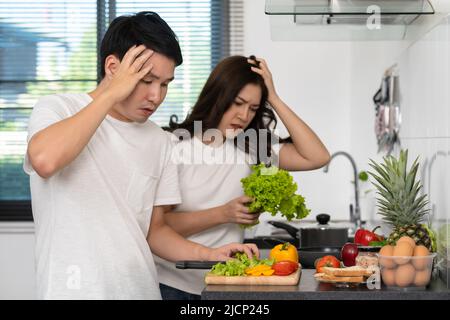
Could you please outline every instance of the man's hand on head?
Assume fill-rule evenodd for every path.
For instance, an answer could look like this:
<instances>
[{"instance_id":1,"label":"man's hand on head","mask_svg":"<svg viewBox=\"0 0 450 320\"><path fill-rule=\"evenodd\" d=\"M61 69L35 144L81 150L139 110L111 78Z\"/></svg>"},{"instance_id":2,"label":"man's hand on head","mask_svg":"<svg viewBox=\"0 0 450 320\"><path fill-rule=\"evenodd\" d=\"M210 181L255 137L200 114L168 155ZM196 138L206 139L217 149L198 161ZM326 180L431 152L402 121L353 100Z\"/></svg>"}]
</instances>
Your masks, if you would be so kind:
<instances>
[{"instance_id":1,"label":"man's hand on head","mask_svg":"<svg viewBox=\"0 0 450 320\"><path fill-rule=\"evenodd\" d=\"M132 93L139 81L145 77L153 68L153 64L147 63L153 54L153 50L146 48L143 44L138 46L132 46L126 53L118 65L118 67L114 72L106 67L107 70L107 74L111 79L106 90L115 103L123 101ZM115 57L111 57L111 59L118 59ZM106 63L108 64L108 59Z\"/></svg>"}]
</instances>

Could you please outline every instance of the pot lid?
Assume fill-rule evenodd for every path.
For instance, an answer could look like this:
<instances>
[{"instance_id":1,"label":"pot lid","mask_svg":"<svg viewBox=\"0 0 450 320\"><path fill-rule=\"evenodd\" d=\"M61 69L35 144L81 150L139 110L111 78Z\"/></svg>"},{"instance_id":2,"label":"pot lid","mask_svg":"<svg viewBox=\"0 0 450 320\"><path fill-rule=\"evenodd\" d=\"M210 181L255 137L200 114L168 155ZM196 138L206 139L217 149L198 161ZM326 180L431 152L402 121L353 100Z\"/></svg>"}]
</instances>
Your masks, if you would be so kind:
<instances>
[{"instance_id":1,"label":"pot lid","mask_svg":"<svg viewBox=\"0 0 450 320\"><path fill-rule=\"evenodd\" d=\"M332 222L330 222L330 215L325 213L321 213L321 214L316 215L316 219L317 223L313 223L308 225L303 226L299 229L321 229L319 230L336 229L343 229L347 230L348 228L340 226L339 225Z\"/></svg>"}]
</instances>

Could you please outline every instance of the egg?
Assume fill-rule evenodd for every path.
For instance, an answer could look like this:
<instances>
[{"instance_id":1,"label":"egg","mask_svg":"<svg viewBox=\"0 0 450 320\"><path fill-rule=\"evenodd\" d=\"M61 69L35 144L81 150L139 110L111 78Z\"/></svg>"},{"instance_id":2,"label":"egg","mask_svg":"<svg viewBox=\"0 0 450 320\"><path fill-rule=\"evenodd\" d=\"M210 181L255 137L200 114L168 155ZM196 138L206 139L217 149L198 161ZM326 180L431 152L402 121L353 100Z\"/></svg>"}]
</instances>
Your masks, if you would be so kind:
<instances>
[{"instance_id":1,"label":"egg","mask_svg":"<svg viewBox=\"0 0 450 320\"><path fill-rule=\"evenodd\" d=\"M395 246L393 254L396 258L393 258L395 262L400 265L408 263L410 261L412 254L413 256L414 249L408 242L404 241L400 242Z\"/></svg>"},{"instance_id":2,"label":"egg","mask_svg":"<svg viewBox=\"0 0 450 320\"><path fill-rule=\"evenodd\" d=\"M412 264L407 263L397 267L396 271L395 272L395 282L397 286L402 287L406 287L413 283L415 279L415 269Z\"/></svg>"},{"instance_id":3,"label":"egg","mask_svg":"<svg viewBox=\"0 0 450 320\"><path fill-rule=\"evenodd\" d=\"M417 271L415 275L414 281L414 285L419 286L425 286L429 284L431 274L430 270L427 269L422 271Z\"/></svg>"},{"instance_id":4,"label":"egg","mask_svg":"<svg viewBox=\"0 0 450 320\"><path fill-rule=\"evenodd\" d=\"M379 253L380 259L379 257L379 262L382 267L389 268L394 268L396 264L395 263L393 258L388 258L392 256L393 256L394 248L394 246L389 245L385 245L380 249Z\"/></svg>"},{"instance_id":5,"label":"egg","mask_svg":"<svg viewBox=\"0 0 450 320\"><path fill-rule=\"evenodd\" d=\"M382 279L384 284L387 286L394 286L395 284L395 269L383 268L381 272Z\"/></svg>"},{"instance_id":6,"label":"egg","mask_svg":"<svg viewBox=\"0 0 450 320\"><path fill-rule=\"evenodd\" d=\"M421 245L414 247L413 255L414 253L414 258L412 258L412 262L416 270L423 270L426 268L430 268L432 260L429 256L430 252L429 251L425 246Z\"/></svg>"},{"instance_id":7,"label":"egg","mask_svg":"<svg viewBox=\"0 0 450 320\"><path fill-rule=\"evenodd\" d=\"M404 236L402 237L398 240L396 244L398 244L402 242L406 242L410 244L413 248L416 246L416 242L411 237L407 236Z\"/></svg>"}]
</instances>

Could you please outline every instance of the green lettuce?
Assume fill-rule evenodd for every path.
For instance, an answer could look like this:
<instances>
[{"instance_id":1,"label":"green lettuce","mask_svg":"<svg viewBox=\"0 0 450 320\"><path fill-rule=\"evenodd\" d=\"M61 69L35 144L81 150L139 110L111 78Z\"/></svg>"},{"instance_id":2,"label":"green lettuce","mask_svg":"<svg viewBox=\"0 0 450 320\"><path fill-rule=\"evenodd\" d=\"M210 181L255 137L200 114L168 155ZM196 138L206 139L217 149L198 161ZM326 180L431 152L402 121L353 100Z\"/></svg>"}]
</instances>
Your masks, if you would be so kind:
<instances>
[{"instance_id":1,"label":"green lettuce","mask_svg":"<svg viewBox=\"0 0 450 320\"><path fill-rule=\"evenodd\" d=\"M248 177L241 179L245 195L253 198L254 200L249 206L250 212L270 212L273 217L279 212L289 221L293 219L303 219L310 213L305 204L305 199L300 195L294 193L297 191L297 185L288 171L280 169L274 166L266 168L262 162L261 164L252 166L252 172Z\"/></svg>"}]
</instances>

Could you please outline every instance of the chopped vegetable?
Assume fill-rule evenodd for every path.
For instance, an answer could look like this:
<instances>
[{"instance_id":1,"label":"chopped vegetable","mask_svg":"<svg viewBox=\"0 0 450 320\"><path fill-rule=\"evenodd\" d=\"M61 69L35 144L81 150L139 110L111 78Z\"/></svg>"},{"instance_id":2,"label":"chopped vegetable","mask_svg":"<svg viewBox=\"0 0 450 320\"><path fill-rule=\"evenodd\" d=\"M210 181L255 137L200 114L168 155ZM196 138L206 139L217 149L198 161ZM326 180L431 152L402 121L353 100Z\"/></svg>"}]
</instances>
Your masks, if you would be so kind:
<instances>
[{"instance_id":1,"label":"chopped vegetable","mask_svg":"<svg viewBox=\"0 0 450 320\"><path fill-rule=\"evenodd\" d=\"M273 274L275 270L274 270L271 266L267 265L262 264L264 265L259 265L252 267L246 268L245 271L246 275L253 276L269 276Z\"/></svg>"},{"instance_id":2,"label":"chopped vegetable","mask_svg":"<svg viewBox=\"0 0 450 320\"><path fill-rule=\"evenodd\" d=\"M310 210L305 207L305 199L301 196L294 193L297 191L297 186L289 172L278 168L274 166L268 168L262 163L252 167L253 172L248 177L241 179L245 195L253 198L254 200L249 206L250 212L269 212L274 216L279 212L290 221L294 218L299 219L305 218L309 214Z\"/></svg>"},{"instance_id":3,"label":"chopped vegetable","mask_svg":"<svg viewBox=\"0 0 450 320\"><path fill-rule=\"evenodd\" d=\"M213 266L210 272L215 275L232 276L242 276L246 275L246 269L264 265L269 267L270 270L274 261L270 259L264 259L260 260L255 257L251 259L244 253L236 253L235 257L223 263L218 263Z\"/></svg>"}]
</instances>

